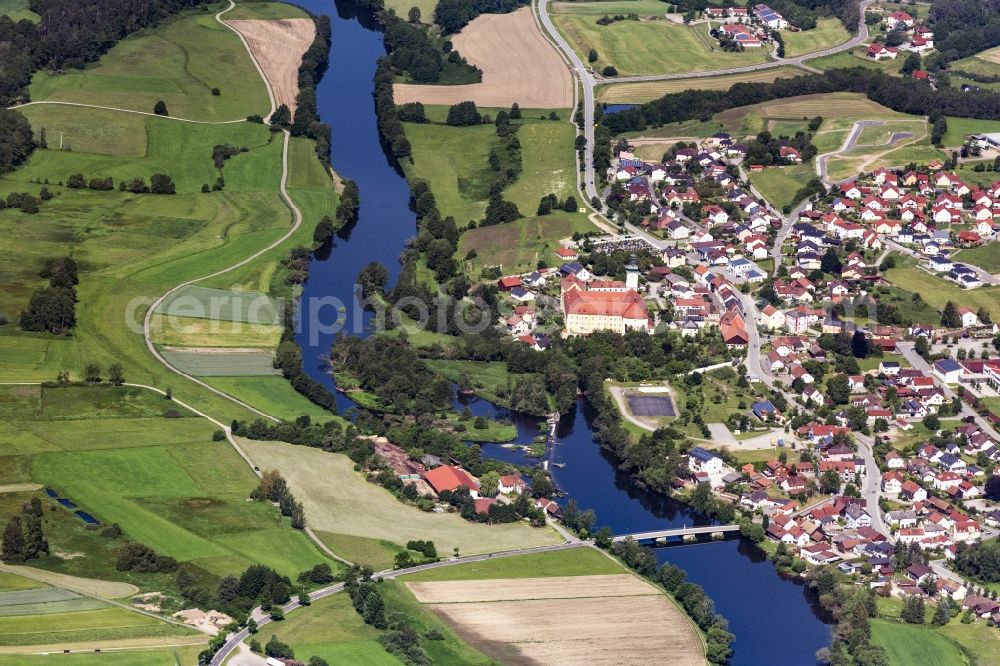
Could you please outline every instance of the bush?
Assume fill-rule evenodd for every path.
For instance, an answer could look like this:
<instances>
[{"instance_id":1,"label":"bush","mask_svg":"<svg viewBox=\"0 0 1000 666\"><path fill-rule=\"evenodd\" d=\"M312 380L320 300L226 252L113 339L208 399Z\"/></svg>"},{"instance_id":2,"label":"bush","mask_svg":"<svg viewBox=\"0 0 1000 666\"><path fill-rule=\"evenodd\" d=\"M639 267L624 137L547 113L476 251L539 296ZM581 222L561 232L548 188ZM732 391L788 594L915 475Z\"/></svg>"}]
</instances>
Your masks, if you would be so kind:
<instances>
[{"instance_id":1,"label":"bush","mask_svg":"<svg viewBox=\"0 0 1000 666\"><path fill-rule=\"evenodd\" d=\"M157 115L164 116L168 116L168 111L165 102L160 100L155 103L153 111Z\"/></svg>"},{"instance_id":2,"label":"bush","mask_svg":"<svg viewBox=\"0 0 1000 666\"><path fill-rule=\"evenodd\" d=\"M618 70L614 67L609 65L603 68L601 72L603 76L608 77L618 76Z\"/></svg>"}]
</instances>

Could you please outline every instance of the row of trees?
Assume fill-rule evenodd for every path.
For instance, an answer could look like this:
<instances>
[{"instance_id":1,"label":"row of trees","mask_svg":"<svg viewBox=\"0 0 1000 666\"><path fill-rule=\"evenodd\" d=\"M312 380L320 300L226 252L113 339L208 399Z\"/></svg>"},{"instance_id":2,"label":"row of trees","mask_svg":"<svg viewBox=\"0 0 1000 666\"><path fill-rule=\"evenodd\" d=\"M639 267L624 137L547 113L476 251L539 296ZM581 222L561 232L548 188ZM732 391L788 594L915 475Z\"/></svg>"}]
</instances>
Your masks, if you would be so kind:
<instances>
[{"instance_id":1,"label":"row of trees","mask_svg":"<svg viewBox=\"0 0 1000 666\"><path fill-rule=\"evenodd\" d=\"M169 175L159 173L151 175L148 186L143 177L139 176L134 177L130 180L120 180L118 190L122 192L129 192L137 194L149 193L156 194L176 194L176 187ZM89 189L97 191L110 191L114 189L114 183L112 177L94 177L88 181L82 173L74 173L67 178L66 186L71 189ZM212 158L217 160L217 166L220 166L218 162L219 149L228 147L217 146ZM240 149L233 147L238 154ZM228 154L224 159L228 158Z\"/></svg>"},{"instance_id":2,"label":"row of trees","mask_svg":"<svg viewBox=\"0 0 1000 666\"><path fill-rule=\"evenodd\" d=\"M317 106L316 89L327 69L331 42L331 22L328 15L313 16L316 30L314 40L303 56L299 67L297 79L299 91L296 97L296 110L290 130L293 135L309 137L315 141L315 150L319 159L325 166L329 165L331 127L320 120Z\"/></svg>"},{"instance_id":3,"label":"row of trees","mask_svg":"<svg viewBox=\"0 0 1000 666\"><path fill-rule=\"evenodd\" d=\"M25 161L33 151L36 145L34 141L31 126L27 119L19 111L0 108L0 144L4 147L0 154L0 174L11 171ZM4 70L0 70L0 90L2 90ZM7 17L0 17L0 33L2 33L2 22ZM4 47L0 44L0 58L1 60Z\"/></svg>"},{"instance_id":4,"label":"row of trees","mask_svg":"<svg viewBox=\"0 0 1000 666\"><path fill-rule=\"evenodd\" d=\"M868 68L830 69L823 73L788 79L779 79L771 83L739 83L724 91L691 90L669 94L651 102L615 113L601 116L600 123L613 134L644 129L670 122L693 119L706 119L723 110L778 99L808 94L839 92L865 93L869 99L900 112L918 115L929 115L935 111L941 115L990 119L1000 119L1000 94L985 90L965 92L950 88L936 89Z\"/></svg>"},{"instance_id":5,"label":"row of trees","mask_svg":"<svg viewBox=\"0 0 1000 666\"><path fill-rule=\"evenodd\" d=\"M610 547L611 552L640 574L662 586L678 601L688 615L704 633L706 642L706 656L710 664L726 664L733 653L731 645L736 638L728 629L728 621L715 611L714 603L699 585L685 581L686 573L679 568L668 563L659 568L656 557L652 550L629 539L621 542L614 542Z\"/></svg>"}]
</instances>

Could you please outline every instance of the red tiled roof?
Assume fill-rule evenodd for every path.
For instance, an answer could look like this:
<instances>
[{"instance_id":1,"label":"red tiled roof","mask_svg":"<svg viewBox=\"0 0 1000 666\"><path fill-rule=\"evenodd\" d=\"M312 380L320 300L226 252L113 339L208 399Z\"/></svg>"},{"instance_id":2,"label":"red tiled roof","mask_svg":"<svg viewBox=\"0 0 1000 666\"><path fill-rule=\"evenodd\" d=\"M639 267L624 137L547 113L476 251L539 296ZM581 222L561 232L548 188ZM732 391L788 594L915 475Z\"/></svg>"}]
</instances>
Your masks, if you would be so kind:
<instances>
[{"instance_id":1,"label":"red tiled roof","mask_svg":"<svg viewBox=\"0 0 1000 666\"><path fill-rule=\"evenodd\" d=\"M443 465L424 473L424 478L434 489L438 493L445 491L453 491L463 486L471 490L478 492L479 486L475 479L464 470L448 465Z\"/></svg>"}]
</instances>

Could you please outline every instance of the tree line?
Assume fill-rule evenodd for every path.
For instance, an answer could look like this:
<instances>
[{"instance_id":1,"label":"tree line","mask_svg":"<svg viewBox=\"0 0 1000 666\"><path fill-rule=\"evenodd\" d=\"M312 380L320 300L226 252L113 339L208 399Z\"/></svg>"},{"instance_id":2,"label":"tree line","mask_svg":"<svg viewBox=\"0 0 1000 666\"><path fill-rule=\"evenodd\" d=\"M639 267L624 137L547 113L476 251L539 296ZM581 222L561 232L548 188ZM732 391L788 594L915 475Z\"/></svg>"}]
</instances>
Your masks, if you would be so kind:
<instances>
[{"instance_id":1,"label":"tree line","mask_svg":"<svg viewBox=\"0 0 1000 666\"><path fill-rule=\"evenodd\" d=\"M739 83L724 91L690 90L666 95L656 100L612 114L600 114L599 123L612 134L641 130L683 120L706 119L723 110L779 99L809 94L840 92L852 92L864 94L873 101L899 112L918 115L943 115L984 119L1000 119L1000 94L985 90L965 92L950 88L935 88L864 67L832 69L820 74L808 75L791 79L778 79L771 83Z\"/></svg>"},{"instance_id":2,"label":"tree line","mask_svg":"<svg viewBox=\"0 0 1000 666\"><path fill-rule=\"evenodd\" d=\"M39 497L34 497L29 501L22 504L21 515L16 515L10 518L4 529L0 549L0 561L9 564L23 564L33 559L39 558L49 554L49 545L43 533L42 522L43 508Z\"/></svg>"},{"instance_id":3,"label":"tree line","mask_svg":"<svg viewBox=\"0 0 1000 666\"><path fill-rule=\"evenodd\" d=\"M320 119L317 106L316 88L327 70L331 43L331 23L328 15L313 17L316 29L314 40L303 56L297 75L299 91L296 97L296 110L289 131L296 136L305 136L314 140L316 154L323 165L329 168L331 127Z\"/></svg>"},{"instance_id":4,"label":"tree line","mask_svg":"<svg viewBox=\"0 0 1000 666\"><path fill-rule=\"evenodd\" d=\"M0 153L0 174L12 171L29 157L36 146L30 124L23 114L18 111L0 108L0 146L4 146ZM0 87L2 87L4 69L0 69ZM0 61L2 61L3 45L0 43ZM0 17L0 30L2 30L2 22L7 17Z\"/></svg>"},{"instance_id":5,"label":"tree line","mask_svg":"<svg viewBox=\"0 0 1000 666\"><path fill-rule=\"evenodd\" d=\"M524 0L438 0L434 10L434 21L445 35L457 33L466 25L481 14L486 13L509 13L529 3Z\"/></svg>"}]
</instances>

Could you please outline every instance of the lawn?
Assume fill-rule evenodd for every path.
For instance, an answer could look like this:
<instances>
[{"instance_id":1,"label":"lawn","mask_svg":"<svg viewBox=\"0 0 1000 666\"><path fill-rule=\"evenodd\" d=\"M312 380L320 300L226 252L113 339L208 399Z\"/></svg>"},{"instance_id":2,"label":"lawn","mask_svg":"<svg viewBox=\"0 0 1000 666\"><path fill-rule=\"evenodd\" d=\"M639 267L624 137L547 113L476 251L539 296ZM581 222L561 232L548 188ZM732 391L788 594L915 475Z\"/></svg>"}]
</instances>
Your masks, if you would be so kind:
<instances>
[{"instance_id":1,"label":"lawn","mask_svg":"<svg viewBox=\"0 0 1000 666\"><path fill-rule=\"evenodd\" d=\"M819 18L816 27L812 29L798 32L783 31L782 36L785 46L785 57L794 57L826 49L848 41L851 36L838 18Z\"/></svg>"},{"instance_id":2,"label":"lawn","mask_svg":"<svg viewBox=\"0 0 1000 666\"><path fill-rule=\"evenodd\" d=\"M13 21L28 20L37 23L40 19L39 15L31 11L28 7L28 0L0 0L0 15L6 15Z\"/></svg>"},{"instance_id":3,"label":"lawn","mask_svg":"<svg viewBox=\"0 0 1000 666\"><path fill-rule=\"evenodd\" d=\"M805 61L805 64L822 70L838 68L866 67L872 69L876 69L895 74L899 72L905 59L901 56L894 59L886 59L879 61L874 61L866 56L866 46L859 46L852 50ZM786 39L791 33L784 33Z\"/></svg>"},{"instance_id":4,"label":"lawn","mask_svg":"<svg viewBox=\"0 0 1000 666\"><path fill-rule=\"evenodd\" d=\"M91 104L151 112L156 101L165 101L169 114L183 118L202 120L236 120L254 113L263 114L269 109L265 86L238 36L215 20L212 12L185 13L154 30L145 30L124 39L113 47L100 61L81 70L70 69L63 73L37 72L29 89L31 100L53 100ZM212 88L220 88L221 95L212 94Z\"/></svg>"},{"instance_id":5,"label":"lawn","mask_svg":"<svg viewBox=\"0 0 1000 666\"><path fill-rule=\"evenodd\" d=\"M811 179L816 177L815 168L812 164L804 164L800 165L767 168L762 171L749 174L751 182L767 200L773 206L779 211L791 205L795 195Z\"/></svg>"},{"instance_id":6,"label":"lawn","mask_svg":"<svg viewBox=\"0 0 1000 666\"><path fill-rule=\"evenodd\" d=\"M673 80L603 85L597 88L597 100L611 104L635 104L651 101L664 95L691 89L700 90L726 90L738 83L747 83L758 82L769 83L779 78L793 78L805 74L802 70L792 67L775 67L736 75L732 75Z\"/></svg>"},{"instance_id":7,"label":"lawn","mask_svg":"<svg viewBox=\"0 0 1000 666\"><path fill-rule=\"evenodd\" d=\"M940 666L963 666L967 663L960 648L935 630L920 626L894 622L874 618L871 622L872 636L872 643L884 647L889 655L889 663L895 666L905 666L918 663Z\"/></svg>"},{"instance_id":8,"label":"lawn","mask_svg":"<svg viewBox=\"0 0 1000 666\"><path fill-rule=\"evenodd\" d=\"M907 290L921 295L922 299L940 312L949 300L975 309L984 308L995 318L1000 318L1000 287L986 287L970 290L965 290L950 282L926 272L913 266L912 262L897 257L897 267L886 272L886 278L897 285L906 285Z\"/></svg>"},{"instance_id":9,"label":"lawn","mask_svg":"<svg viewBox=\"0 0 1000 666\"><path fill-rule=\"evenodd\" d=\"M672 23L662 18L641 20L623 20L602 27L595 22L604 13L613 14L618 11L638 13L642 17L664 13L664 4L645 11L640 7L632 8L630 3L586 3L598 11L582 13L574 4L555 5L552 10L552 21L582 59L586 59L590 48L596 49L599 58L590 65L598 73L607 65L615 67L620 75L660 74L715 70L763 63L768 59L766 47L747 50L741 53L730 53L722 51L708 34L707 24L687 26Z\"/></svg>"},{"instance_id":10,"label":"lawn","mask_svg":"<svg viewBox=\"0 0 1000 666\"><path fill-rule=\"evenodd\" d=\"M457 546L463 555L555 543L559 537L549 528L532 528L520 523L490 526L466 521L454 513L426 513L400 502L385 489L367 482L353 467L353 463L345 456L316 449L275 442L241 441L241 445L263 469L278 469L288 481L298 500L304 502L308 523L315 529L330 533L357 536L403 544L412 539L429 539L434 541L440 553L449 553Z\"/></svg>"},{"instance_id":11,"label":"lawn","mask_svg":"<svg viewBox=\"0 0 1000 666\"><path fill-rule=\"evenodd\" d=\"M975 248L961 250L952 256L954 260L973 265L981 268L991 273L996 273L1000 272L1000 253L995 242L990 242Z\"/></svg>"},{"instance_id":12,"label":"lawn","mask_svg":"<svg viewBox=\"0 0 1000 666\"><path fill-rule=\"evenodd\" d=\"M405 577L406 582L422 582L456 580L477 580L533 578L568 576L609 575L626 573L621 565L598 550L586 546L573 549L500 558L423 571Z\"/></svg>"}]
</instances>

